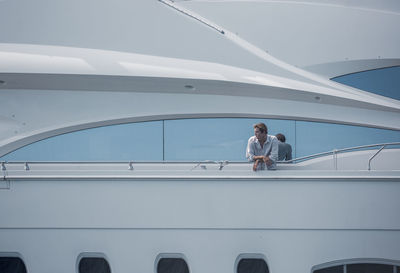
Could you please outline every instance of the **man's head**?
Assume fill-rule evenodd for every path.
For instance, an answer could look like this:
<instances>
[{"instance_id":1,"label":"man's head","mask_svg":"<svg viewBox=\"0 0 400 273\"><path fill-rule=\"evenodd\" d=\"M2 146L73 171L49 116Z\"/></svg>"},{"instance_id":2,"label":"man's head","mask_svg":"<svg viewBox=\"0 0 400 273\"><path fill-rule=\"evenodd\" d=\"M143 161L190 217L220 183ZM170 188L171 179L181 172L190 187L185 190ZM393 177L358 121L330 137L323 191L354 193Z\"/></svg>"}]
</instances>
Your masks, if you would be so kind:
<instances>
[{"instance_id":1,"label":"man's head","mask_svg":"<svg viewBox=\"0 0 400 273\"><path fill-rule=\"evenodd\" d=\"M267 126L263 123L258 123L253 126L254 130L254 133L256 137L259 141L265 141L267 136L268 131Z\"/></svg>"},{"instance_id":2,"label":"man's head","mask_svg":"<svg viewBox=\"0 0 400 273\"><path fill-rule=\"evenodd\" d=\"M279 133L279 134L276 135L276 136L279 141L284 143L286 140L285 136L284 135Z\"/></svg>"}]
</instances>

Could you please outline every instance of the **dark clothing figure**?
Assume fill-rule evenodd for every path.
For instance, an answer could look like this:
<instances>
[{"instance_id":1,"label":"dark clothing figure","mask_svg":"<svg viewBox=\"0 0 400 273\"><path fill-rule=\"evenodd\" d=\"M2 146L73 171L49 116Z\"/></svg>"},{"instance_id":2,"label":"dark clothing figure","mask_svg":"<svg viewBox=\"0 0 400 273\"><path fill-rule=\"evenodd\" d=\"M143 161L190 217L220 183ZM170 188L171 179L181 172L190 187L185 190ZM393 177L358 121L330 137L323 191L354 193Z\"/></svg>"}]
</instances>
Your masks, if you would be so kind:
<instances>
[{"instance_id":1,"label":"dark clothing figure","mask_svg":"<svg viewBox=\"0 0 400 273\"><path fill-rule=\"evenodd\" d=\"M292 159L292 148L290 144L284 142L287 140L283 134L277 134L276 136L279 141L278 146L279 147L278 152L278 161L287 161Z\"/></svg>"},{"instance_id":2,"label":"dark clothing figure","mask_svg":"<svg viewBox=\"0 0 400 273\"><path fill-rule=\"evenodd\" d=\"M280 161L284 161L291 160L292 158L292 148L290 144L282 142L279 142L278 145L279 149L278 150L278 160Z\"/></svg>"}]
</instances>

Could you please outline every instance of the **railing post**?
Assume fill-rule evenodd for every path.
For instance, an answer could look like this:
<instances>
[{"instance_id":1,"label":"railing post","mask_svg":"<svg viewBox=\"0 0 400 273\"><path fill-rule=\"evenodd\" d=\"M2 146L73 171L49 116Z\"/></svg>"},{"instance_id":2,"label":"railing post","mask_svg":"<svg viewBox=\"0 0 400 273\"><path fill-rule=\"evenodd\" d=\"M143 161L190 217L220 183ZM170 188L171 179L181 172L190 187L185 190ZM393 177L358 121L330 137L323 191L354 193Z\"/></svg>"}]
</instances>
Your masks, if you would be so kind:
<instances>
[{"instance_id":1,"label":"railing post","mask_svg":"<svg viewBox=\"0 0 400 273\"><path fill-rule=\"evenodd\" d=\"M219 170L221 171L222 170L224 166L228 165L229 162L226 160L224 161L217 162L219 163Z\"/></svg>"},{"instance_id":2,"label":"railing post","mask_svg":"<svg viewBox=\"0 0 400 273\"><path fill-rule=\"evenodd\" d=\"M371 169L371 163L372 159L384 149L386 145L385 144L369 159L368 164L368 171L372 170Z\"/></svg>"},{"instance_id":3,"label":"railing post","mask_svg":"<svg viewBox=\"0 0 400 273\"><path fill-rule=\"evenodd\" d=\"M337 170L337 155L338 151L339 150L335 149L333 151L333 156L334 166L334 170Z\"/></svg>"}]
</instances>

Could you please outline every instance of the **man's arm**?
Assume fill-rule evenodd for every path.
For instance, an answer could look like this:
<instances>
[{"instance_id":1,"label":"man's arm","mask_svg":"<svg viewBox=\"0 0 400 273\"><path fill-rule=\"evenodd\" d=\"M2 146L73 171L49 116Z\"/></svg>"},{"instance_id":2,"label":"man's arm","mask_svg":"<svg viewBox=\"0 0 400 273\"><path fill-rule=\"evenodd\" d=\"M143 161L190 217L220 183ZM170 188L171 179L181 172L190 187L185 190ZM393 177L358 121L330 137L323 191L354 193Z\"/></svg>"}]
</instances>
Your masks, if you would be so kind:
<instances>
[{"instance_id":1,"label":"man's arm","mask_svg":"<svg viewBox=\"0 0 400 273\"><path fill-rule=\"evenodd\" d=\"M279 142L277 138L272 138L271 148L271 152L269 156L269 160L272 161L270 165L276 162L278 159Z\"/></svg>"},{"instance_id":2,"label":"man's arm","mask_svg":"<svg viewBox=\"0 0 400 273\"><path fill-rule=\"evenodd\" d=\"M255 142L251 139L253 138L249 138L248 143L246 150L246 157L250 162L256 160L254 157L255 157L254 143Z\"/></svg>"}]
</instances>

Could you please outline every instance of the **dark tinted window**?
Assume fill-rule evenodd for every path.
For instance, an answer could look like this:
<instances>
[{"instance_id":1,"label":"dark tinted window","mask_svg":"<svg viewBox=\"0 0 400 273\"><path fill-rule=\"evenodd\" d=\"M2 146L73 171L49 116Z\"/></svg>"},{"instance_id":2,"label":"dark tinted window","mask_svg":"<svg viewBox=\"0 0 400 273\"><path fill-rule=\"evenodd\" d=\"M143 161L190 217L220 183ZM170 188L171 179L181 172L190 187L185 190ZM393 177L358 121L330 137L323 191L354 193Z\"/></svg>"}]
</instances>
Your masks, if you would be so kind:
<instances>
[{"instance_id":1,"label":"dark tinted window","mask_svg":"<svg viewBox=\"0 0 400 273\"><path fill-rule=\"evenodd\" d=\"M370 263L362 263L358 264L348 264L347 267L347 273L393 273L393 265L376 264Z\"/></svg>"},{"instance_id":2,"label":"dark tinted window","mask_svg":"<svg viewBox=\"0 0 400 273\"><path fill-rule=\"evenodd\" d=\"M340 266L336 266L324 268L323 269L315 270L314 273L343 273L343 267L341 264Z\"/></svg>"},{"instance_id":3,"label":"dark tinted window","mask_svg":"<svg viewBox=\"0 0 400 273\"><path fill-rule=\"evenodd\" d=\"M161 258L158 263L157 268L157 273L189 273L189 269L187 264L183 259L179 258Z\"/></svg>"},{"instance_id":4,"label":"dark tinted window","mask_svg":"<svg viewBox=\"0 0 400 273\"><path fill-rule=\"evenodd\" d=\"M349 74L334 78L332 80L354 87L365 90L370 92L400 100L400 92L398 92L400 84L400 65L395 67L391 67L371 70L355 73Z\"/></svg>"},{"instance_id":5,"label":"dark tinted window","mask_svg":"<svg viewBox=\"0 0 400 273\"><path fill-rule=\"evenodd\" d=\"M89 258L82 258L79 263L79 273L111 273L111 271L110 267L108 263L104 258L91 257Z\"/></svg>"},{"instance_id":6,"label":"dark tinted window","mask_svg":"<svg viewBox=\"0 0 400 273\"><path fill-rule=\"evenodd\" d=\"M16 257L0 257L0 272L3 273L26 273L27 271L24 263L20 258Z\"/></svg>"},{"instance_id":7,"label":"dark tinted window","mask_svg":"<svg viewBox=\"0 0 400 273\"><path fill-rule=\"evenodd\" d=\"M239 262L237 269L237 273L268 273L269 271L268 267L265 261L262 259L246 258L248 259L241 259Z\"/></svg>"}]
</instances>

